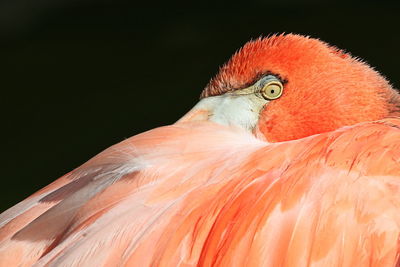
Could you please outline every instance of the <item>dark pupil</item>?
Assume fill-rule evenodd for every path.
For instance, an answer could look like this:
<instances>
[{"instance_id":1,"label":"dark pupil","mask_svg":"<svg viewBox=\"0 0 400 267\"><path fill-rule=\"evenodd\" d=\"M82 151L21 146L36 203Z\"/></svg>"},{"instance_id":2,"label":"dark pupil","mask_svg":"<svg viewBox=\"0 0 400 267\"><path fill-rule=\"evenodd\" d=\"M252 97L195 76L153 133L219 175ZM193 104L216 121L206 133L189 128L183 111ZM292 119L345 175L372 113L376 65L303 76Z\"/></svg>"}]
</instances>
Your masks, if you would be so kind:
<instances>
[{"instance_id":1,"label":"dark pupil","mask_svg":"<svg viewBox=\"0 0 400 267\"><path fill-rule=\"evenodd\" d=\"M274 94L275 91L273 89L270 91L272 95L273 94Z\"/></svg>"}]
</instances>

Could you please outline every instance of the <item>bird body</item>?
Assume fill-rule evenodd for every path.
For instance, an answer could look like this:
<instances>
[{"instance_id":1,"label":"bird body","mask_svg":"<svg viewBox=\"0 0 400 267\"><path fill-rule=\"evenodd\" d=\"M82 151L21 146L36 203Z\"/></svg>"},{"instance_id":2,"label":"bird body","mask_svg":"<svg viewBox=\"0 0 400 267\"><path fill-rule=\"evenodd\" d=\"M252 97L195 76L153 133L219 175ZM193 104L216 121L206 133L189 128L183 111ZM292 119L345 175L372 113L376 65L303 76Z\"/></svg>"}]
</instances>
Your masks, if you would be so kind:
<instances>
[{"instance_id":1,"label":"bird body","mask_svg":"<svg viewBox=\"0 0 400 267\"><path fill-rule=\"evenodd\" d=\"M130 138L109 148L84 164L0 215L0 266L272 266L397 266L399 259L400 212L400 120L397 116L398 96L385 80L362 62L356 61L316 40L295 35L281 35L250 43L235 55L206 88L198 105L175 124L155 129ZM350 68L354 80L358 69L369 78L358 83L363 85L378 81L382 86L371 86L354 97L348 92L347 76L337 77L336 81L342 82L338 91L349 95L350 102L346 105L346 96L324 100L321 93L311 87L304 94L314 101L313 90L321 99L321 105L317 102L307 103L295 89L302 90L301 81L293 82L290 75L282 65L280 71L272 64L262 76L252 61L253 54L269 64L262 51L273 57L259 42L289 58L283 62L291 68L302 60L296 51L292 54L283 53L285 47L292 48L310 40L313 49L321 49ZM299 111L291 95L291 89L308 112L330 102L329 109L320 110L319 119L324 117L330 122L312 123L315 118ZM367 119L347 113L361 104L367 104L364 113L371 113ZM294 118L298 115L302 123L295 122L289 126L289 115L283 115L283 122L278 120L284 109ZM376 92L378 96L371 101L363 98ZM250 73L259 80L248 82ZM334 83L327 81L328 89ZM289 39L295 44L287 45Z\"/></svg>"}]
</instances>

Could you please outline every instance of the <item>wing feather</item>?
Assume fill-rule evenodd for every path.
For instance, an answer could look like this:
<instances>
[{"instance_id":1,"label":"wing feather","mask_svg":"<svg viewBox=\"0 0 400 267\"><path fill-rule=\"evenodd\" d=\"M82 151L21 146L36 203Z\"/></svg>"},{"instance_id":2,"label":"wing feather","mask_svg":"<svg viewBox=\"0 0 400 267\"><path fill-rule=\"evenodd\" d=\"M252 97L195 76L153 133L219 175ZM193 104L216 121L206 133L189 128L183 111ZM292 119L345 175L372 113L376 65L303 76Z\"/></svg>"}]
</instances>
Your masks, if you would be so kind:
<instances>
[{"instance_id":1,"label":"wing feather","mask_svg":"<svg viewBox=\"0 0 400 267\"><path fill-rule=\"evenodd\" d=\"M204 122L184 122L150 131L131 138L105 151L47 188L2 214L0 253L1 264L48 266L108 266L113 265L146 266L393 266L398 261L400 221L400 119L388 119L383 121L362 124L294 141L270 144L263 142L240 130Z\"/></svg>"}]
</instances>

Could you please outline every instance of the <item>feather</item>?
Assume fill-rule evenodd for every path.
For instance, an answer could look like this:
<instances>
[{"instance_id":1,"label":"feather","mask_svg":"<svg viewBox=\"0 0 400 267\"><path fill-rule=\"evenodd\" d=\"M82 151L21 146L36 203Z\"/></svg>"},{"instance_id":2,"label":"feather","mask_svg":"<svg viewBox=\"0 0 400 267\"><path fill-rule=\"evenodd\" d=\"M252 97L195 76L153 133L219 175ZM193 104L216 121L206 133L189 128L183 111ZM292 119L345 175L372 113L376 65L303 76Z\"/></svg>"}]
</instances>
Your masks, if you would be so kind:
<instances>
[{"instance_id":1,"label":"feather","mask_svg":"<svg viewBox=\"0 0 400 267\"><path fill-rule=\"evenodd\" d=\"M387 119L381 121L361 124L297 140L278 143L267 143L240 129L203 122L183 122L149 131L126 140L108 149L51 185L1 215L0 266L104 266L117 265L140 266L317 266L394 266L398 259L400 223L400 119Z\"/></svg>"}]
</instances>

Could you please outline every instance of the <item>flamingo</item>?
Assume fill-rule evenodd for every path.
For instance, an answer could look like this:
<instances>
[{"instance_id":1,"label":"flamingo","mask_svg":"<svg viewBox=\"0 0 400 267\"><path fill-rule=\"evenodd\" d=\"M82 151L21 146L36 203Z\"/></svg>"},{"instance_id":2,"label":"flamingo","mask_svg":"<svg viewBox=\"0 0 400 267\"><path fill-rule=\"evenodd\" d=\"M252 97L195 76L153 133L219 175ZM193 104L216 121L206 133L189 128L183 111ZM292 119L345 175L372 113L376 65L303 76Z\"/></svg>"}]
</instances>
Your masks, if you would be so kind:
<instances>
[{"instance_id":1,"label":"flamingo","mask_svg":"<svg viewBox=\"0 0 400 267\"><path fill-rule=\"evenodd\" d=\"M398 266L400 245L400 96L384 77L364 62L346 52L317 39L294 34L279 34L250 41L237 51L205 88L197 105L173 125L161 127L129 138L109 148L0 215L0 266L324 266Z\"/></svg>"}]
</instances>

